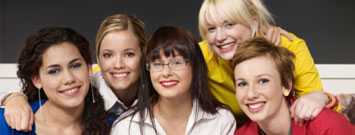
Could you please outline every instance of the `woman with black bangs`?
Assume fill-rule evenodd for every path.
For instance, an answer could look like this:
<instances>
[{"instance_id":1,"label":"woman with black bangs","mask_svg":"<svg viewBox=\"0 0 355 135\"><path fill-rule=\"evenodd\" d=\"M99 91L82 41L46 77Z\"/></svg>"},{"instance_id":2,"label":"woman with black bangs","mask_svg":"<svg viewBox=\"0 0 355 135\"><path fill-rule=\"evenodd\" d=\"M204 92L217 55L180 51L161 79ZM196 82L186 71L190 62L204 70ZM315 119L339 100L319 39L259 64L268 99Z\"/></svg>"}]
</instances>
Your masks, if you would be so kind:
<instances>
[{"instance_id":1,"label":"woman with black bangs","mask_svg":"<svg viewBox=\"0 0 355 135\"><path fill-rule=\"evenodd\" d=\"M139 92L138 97L138 105L133 109L133 113L120 121L113 128L112 134L121 134L119 135L129 134L133 135L144 134L149 135L154 134L158 134L162 135L167 134L171 135L175 134L196 135L216 134L221 135L230 135L234 132L236 125L233 115L230 111L222 107L222 104L215 99L210 92L207 83L207 69L203 59L201 51L198 47L197 42L189 32L181 28L175 27L168 26L161 27L153 33L146 50L146 70L141 76L146 83Z\"/></svg>"}]
</instances>

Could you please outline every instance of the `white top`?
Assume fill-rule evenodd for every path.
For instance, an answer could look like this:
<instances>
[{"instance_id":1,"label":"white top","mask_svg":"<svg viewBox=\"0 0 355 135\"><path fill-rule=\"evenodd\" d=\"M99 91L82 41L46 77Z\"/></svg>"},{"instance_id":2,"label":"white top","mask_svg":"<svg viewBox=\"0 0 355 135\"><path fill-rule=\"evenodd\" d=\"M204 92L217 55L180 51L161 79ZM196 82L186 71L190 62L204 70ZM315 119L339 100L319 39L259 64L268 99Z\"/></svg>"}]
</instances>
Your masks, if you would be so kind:
<instances>
[{"instance_id":1,"label":"white top","mask_svg":"<svg viewBox=\"0 0 355 135\"><path fill-rule=\"evenodd\" d=\"M216 114L211 114L203 111L199 106L197 102L194 101L192 111L189 117L185 131L185 135L233 135L235 131L236 126L236 122L233 115L230 111L226 109L220 108ZM110 135L140 135L139 120L140 120L139 113L136 113L135 115L127 117L119 121L114 122L112 130ZM156 135L154 130L152 122L150 119L149 114L146 113L146 117L144 121L144 127L143 129L144 135ZM154 124L158 134L157 135L167 135L165 131L159 123L157 119L155 119Z\"/></svg>"},{"instance_id":2,"label":"white top","mask_svg":"<svg viewBox=\"0 0 355 135\"><path fill-rule=\"evenodd\" d=\"M92 75L93 83L98 89L101 96L103 97L104 101L105 110L108 110L113 107L113 105L117 102L122 106L124 110L128 110L126 109L130 108L126 106L123 102L119 100L112 90L106 83L104 79L103 79L101 75L100 76L96 75L94 75L93 77ZM135 105L136 100L132 105L132 106ZM90 94L89 92L88 94Z\"/></svg>"}]
</instances>

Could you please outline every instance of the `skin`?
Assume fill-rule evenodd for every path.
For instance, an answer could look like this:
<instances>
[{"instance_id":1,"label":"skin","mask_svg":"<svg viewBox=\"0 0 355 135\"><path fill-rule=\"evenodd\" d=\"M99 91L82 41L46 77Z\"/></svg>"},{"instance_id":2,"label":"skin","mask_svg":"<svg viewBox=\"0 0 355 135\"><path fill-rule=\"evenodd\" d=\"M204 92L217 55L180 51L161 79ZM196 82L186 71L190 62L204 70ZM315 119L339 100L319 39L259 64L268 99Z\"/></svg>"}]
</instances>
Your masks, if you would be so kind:
<instances>
[{"instance_id":1,"label":"skin","mask_svg":"<svg viewBox=\"0 0 355 135\"><path fill-rule=\"evenodd\" d=\"M179 69L173 69L165 65L161 71L153 71L150 68L150 75L153 86L159 95L159 99L157 103L153 107L153 111L154 115L168 135L180 135L185 133L186 126L192 107L192 101L191 96L189 91L190 89L192 78L192 69L189 63L183 66ZM161 59L156 60L152 63L167 64L173 59L178 59L183 60L182 56L178 55L174 57L165 57L161 51Z\"/></svg>"},{"instance_id":2,"label":"skin","mask_svg":"<svg viewBox=\"0 0 355 135\"><path fill-rule=\"evenodd\" d=\"M38 89L42 88L47 96L49 100L36 112L35 116L36 128L37 128L36 132L40 134L81 134L81 115L84 108L84 99L88 92L90 83L89 75L90 71L89 66L88 66L76 47L70 43L65 42L58 45L52 46L45 51L42 57L43 62L39 70L39 75L32 78L34 84Z\"/></svg>"},{"instance_id":3,"label":"skin","mask_svg":"<svg viewBox=\"0 0 355 135\"><path fill-rule=\"evenodd\" d=\"M206 37L207 41L214 52L220 57L226 60L230 60L234 57L235 51L241 43L251 38L252 37L252 33L251 29L247 26L243 25L244 24L233 23L220 17L215 13L211 11L211 16L210 18L206 18L209 25L208 28Z\"/></svg>"},{"instance_id":4,"label":"skin","mask_svg":"<svg viewBox=\"0 0 355 135\"><path fill-rule=\"evenodd\" d=\"M119 31L111 32L104 37L102 41L99 53L98 61L101 69L103 77L107 84L114 92L118 98L122 100L125 104L129 106L134 100L135 93L136 89L136 84L139 77L140 71L140 59L142 55L140 46L138 41L133 33L127 30Z\"/></svg>"},{"instance_id":5,"label":"skin","mask_svg":"<svg viewBox=\"0 0 355 135\"><path fill-rule=\"evenodd\" d=\"M239 103L241 108L246 115L253 121L257 122L260 127L268 134L288 134L291 118L288 106L283 94L286 94L290 92L290 89L282 86L280 75L272 59L268 56L262 56L254 58L245 61L237 65L234 70L234 74L236 86L236 97Z\"/></svg>"},{"instance_id":6,"label":"skin","mask_svg":"<svg viewBox=\"0 0 355 135\"><path fill-rule=\"evenodd\" d=\"M238 23L234 23L225 18L223 18L215 12L209 12L209 16L205 18L208 23L206 39L210 47L217 56L225 60L231 60L235 54L236 50L237 50L239 45L243 42L250 39L255 36L254 32L253 34L251 26L255 26L253 25L258 23L255 19L250 26ZM327 104L329 99L327 97L323 92L314 92L314 93L302 96L303 97L298 98L291 108L292 115L300 124L305 120L310 120L319 114L323 107ZM276 27L277 28L271 28L264 32L258 33L259 36L262 36L276 45L279 45L280 41L280 34L285 35L288 39L292 40L293 36L289 34L285 31L281 29Z\"/></svg>"}]
</instances>

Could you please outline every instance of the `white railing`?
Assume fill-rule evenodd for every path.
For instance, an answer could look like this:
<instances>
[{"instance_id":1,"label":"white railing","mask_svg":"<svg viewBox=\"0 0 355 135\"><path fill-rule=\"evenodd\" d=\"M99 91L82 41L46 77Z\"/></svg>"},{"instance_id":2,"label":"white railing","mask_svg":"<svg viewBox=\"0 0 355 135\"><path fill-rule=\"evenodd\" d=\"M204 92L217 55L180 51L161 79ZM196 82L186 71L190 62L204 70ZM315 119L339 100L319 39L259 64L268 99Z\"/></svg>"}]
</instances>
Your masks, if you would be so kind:
<instances>
[{"instance_id":1,"label":"white railing","mask_svg":"<svg viewBox=\"0 0 355 135\"><path fill-rule=\"evenodd\" d=\"M333 93L355 93L355 64L318 64L317 67L320 73L320 74L325 90L330 92ZM8 64L0 64L0 94L5 93L10 90L14 89L18 89L20 88L19 83L19 81L16 76L17 67L16 64L10 63Z\"/></svg>"}]
</instances>

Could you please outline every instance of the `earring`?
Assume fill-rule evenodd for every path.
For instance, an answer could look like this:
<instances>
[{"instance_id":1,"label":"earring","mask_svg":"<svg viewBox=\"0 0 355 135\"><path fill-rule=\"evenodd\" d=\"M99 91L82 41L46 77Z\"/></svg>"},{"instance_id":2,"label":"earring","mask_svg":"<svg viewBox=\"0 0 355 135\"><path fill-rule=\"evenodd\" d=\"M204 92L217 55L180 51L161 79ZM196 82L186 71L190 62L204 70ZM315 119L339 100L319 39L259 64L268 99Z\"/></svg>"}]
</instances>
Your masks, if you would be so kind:
<instances>
[{"instance_id":1,"label":"earring","mask_svg":"<svg viewBox=\"0 0 355 135\"><path fill-rule=\"evenodd\" d=\"M95 99L93 87L91 84L90 87L92 98L92 103L95 103L96 102Z\"/></svg>"},{"instance_id":2,"label":"earring","mask_svg":"<svg viewBox=\"0 0 355 135\"><path fill-rule=\"evenodd\" d=\"M42 107L41 94L41 92L42 88L39 88L38 91L38 96L39 108Z\"/></svg>"},{"instance_id":3,"label":"earring","mask_svg":"<svg viewBox=\"0 0 355 135\"><path fill-rule=\"evenodd\" d=\"M287 97L290 95L291 90L283 90L283 94L286 98Z\"/></svg>"}]
</instances>

